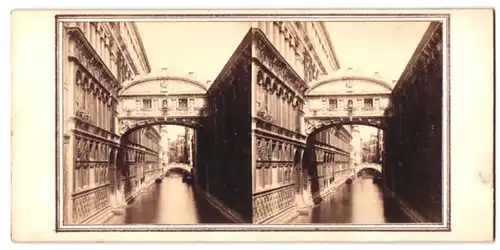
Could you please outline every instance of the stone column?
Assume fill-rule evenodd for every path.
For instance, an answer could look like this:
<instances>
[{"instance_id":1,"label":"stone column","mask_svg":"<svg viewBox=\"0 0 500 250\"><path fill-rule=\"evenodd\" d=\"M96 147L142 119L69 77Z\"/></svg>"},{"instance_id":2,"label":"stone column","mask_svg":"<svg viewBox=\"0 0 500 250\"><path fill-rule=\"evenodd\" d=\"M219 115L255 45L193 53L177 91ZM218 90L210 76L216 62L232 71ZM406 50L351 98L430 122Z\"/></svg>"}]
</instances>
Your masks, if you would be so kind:
<instances>
[{"instance_id":1,"label":"stone column","mask_svg":"<svg viewBox=\"0 0 500 250\"><path fill-rule=\"evenodd\" d=\"M101 45L100 48L100 55L104 63L106 63L106 52L105 47L106 49L106 43L105 38L101 36L100 41L101 41L100 44Z\"/></svg>"},{"instance_id":2,"label":"stone column","mask_svg":"<svg viewBox=\"0 0 500 250\"><path fill-rule=\"evenodd\" d=\"M277 51L278 50L279 52L279 41L280 33L279 26L278 22L273 22L273 26L272 24L273 30L273 44Z\"/></svg>"},{"instance_id":3,"label":"stone column","mask_svg":"<svg viewBox=\"0 0 500 250\"><path fill-rule=\"evenodd\" d=\"M258 21L258 28L261 29L261 30L264 34L266 31L265 25L266 26L264 21Z\"/></svg>"},{"instance_id":4,"label":"stone column","mask_svg":"<svg viewBox=\"0 0 500 250\"><path fill-rule=\"evenodd\" d=\"M285 36L284 41L283 56L288 63L289 61L289 39L287 33L284 33Z\"/></svg>"},{"instance_id":5,"label":"stone column","mask_svg":"<svg viewBox=\"0 0 500 250\"><path fill-rule=\"evenodd\" d=\"M279 47L279 51L282 56L285 57L285 28L283 23L280 27Z\"/></svg>"},{"instance_id":6,"label":"stone column","mask_svg":"<svg viewBox=\"0 0 500 250\"><path fill-rule=\"evenodd\" d=\"M99 53L98 48L98 37L97 28L95 24L91 26L92 41L91 42L92 45L97 52L98 53Z\"/></svg>"},{"instance_id":7,"label":"stone column","mask_svg":"<svg viewBox=\"0 0 500 250\"><path fill-rule=\"evenodd\" d=\"M287 34L287 39L286 46L287 54L286 59L287 57L287 63L288 61L289 65L293 65L292 62L291 57L292 51L291 42L292 44L292 39L290 35L291 34Z\"/></svg>"},{"instance_id":8,"label":"stone column","mask_svg":"<svg viewBox=\"0 0 500 250\"><path fill-rule=\"evenodd\" d=\"M86 37L89 42L91 43L91 26L90 22L83 22L83 26L84 28L83 30Z\"/></svg>"},{"instance_id":9,"label":"stone column","mask_svg":"<svg viewBox=\"0 0 500 250\"><path fill-rule=\"evenodd\" d=\"M303 74L302 70L303 68L301 67L300 58L300 53L298 52L298 48L296 48L295 51L295 69L298 74L303 78Z\"/></svg>"},{"instance_id":10,"label":"stone column","mask_svg":"<svg viewBox=\"0 0 500 250\"><path fill-rule=\"evenodd\" d=\"M294 37L291 41L291 50L290 48L291 52L290 51L291 55L291 59L290 64L295 71L297 72L296 61L297 60L296 57L296 50L295 52L296 45L296 41Z\"/></svg>"},{"instance_id":11,"label":"stone column","mask_svg":"<svg viewBox=\"0 0 500 250\"><path fill-rule=\"evenodd\" d=\"M265 32L268 39L268 40L272 42L273 40L273 22L271 21L266 21L265 24L266 29Z\"/></svg>"}]
</instances>

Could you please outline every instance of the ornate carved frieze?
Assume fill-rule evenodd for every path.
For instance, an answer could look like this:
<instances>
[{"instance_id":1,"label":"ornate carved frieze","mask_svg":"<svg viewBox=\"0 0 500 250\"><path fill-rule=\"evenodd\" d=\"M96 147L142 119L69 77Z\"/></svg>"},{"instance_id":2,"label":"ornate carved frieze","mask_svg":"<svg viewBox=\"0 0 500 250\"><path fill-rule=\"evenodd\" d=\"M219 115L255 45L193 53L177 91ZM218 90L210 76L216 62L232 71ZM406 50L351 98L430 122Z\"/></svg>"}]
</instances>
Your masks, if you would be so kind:
<instances>
[{"instance_id":1,"label":"ornate carved frieze","mask_svg":"<svg viewBox=\"0 0 500 250\"><path fill-rule=\"evenodd\" d=\"M277 52L273 50L271 45L265 39L260 33L255 33L254 40L256 44L257 52L256 56L260 62L262 64L276 76L282 82L293 89L298 93L303 96L307 87L307 86L300 77Z\"/></svg>"},{"instance_id":2,"label":"ornate carved frieze","mask_svg":"<svg viewBox=\"0 0 500 250\"><path fill-rule=\"evenodd\" d=\"M201 120L204 118L198 117L187 117L189 118L181 117L174 117L148 118L144 118L140 119L128 117L121 117L119 121L120 134L122 135L126 133L131 130L141 127L145 127L154 125L167 124L175 124L183 126L191 127L196 128L202 128Z\"/></svg>"},{"instance_id":3,"label":"ornate carved frieze","mask_svg":"<svg viewBox=\"0 0 500 250\"><path fill-rule=\"evenodd\" d=\"M409 62L410 66L406 69L402 78L404 83L409 82L415 82L417 75L426 75L430 64L434 63L435 59L443 57L438 55L442 55L442 24L430 24L435 25L433 30L429 30L424 36L421 41L418 49L414 53L412 58L416 58Z\"/></svg>"},{"instance_id":4,"label":"ornate carved frieze","mask_svg":"<svg viewBox=\"0 0 500 250\"><path fill-rule=\"evenodd\" d=\"M116 141L119 139L119 136L103 129L93 124L87 119L82 119L78 114L75 118L75 128L77 131L81 131L103 139L105 140Z\"/></svg>"},{"instance_id":5,"label":"ornate carved frieze","mask_svg":"<svg viewBox=\"0 0 500 250\"><path fill-rule=\"evenodd\" d=\"M71 27L67 29L69 36L71 40L75 41L77 47L73 50L73 54L69 55L70 60L76 60L92 77L116 99L118 91L121 87L111 71L105 64L86 39L82 32L77 28Z\"/></svg>"},{"instance_id":6,"label":"ornate carved frieze","mask_svg":"<svg viewBox=\"0 0 500 250\"><path fill-rule=\"evenodd\" d=\"M275 134L298 140L302 140L306 137L300 134L300 133L288 130L279 126L273 124L268 121L267 121L259 119L256 122L256 127L264 130L269 131Z\"/></svg>"},{"instance_id":7,"label":"ornate carved frieze","mask_svg":"<svg viewBox=\"0 0 500 250\"><path fill-rule=\"evenodd\" d=\"M387 124L385 117L376 117L370 118L358 118L351 120L344 118L337 118L331 119L327 118L323 119L319 118L306 118L306 122L307 126L306 133L307 135L311 134L315 131L320 130L326 127L330 127L345 124L357 124L371 126L376 127L381 129L385 129Z\"/></svg>"},{"instance_id":8,"label":"ornate carved frieze","mask_svg":"<svg viewBox=\"0 0 500 250\"><path fill-rule=\"evenodd\" d=\"M263 161L270 161L272 158L272 150L268 145L267 141L264 139L260 139L257 144L257 159Z\"/></svg>"}]
</instances>

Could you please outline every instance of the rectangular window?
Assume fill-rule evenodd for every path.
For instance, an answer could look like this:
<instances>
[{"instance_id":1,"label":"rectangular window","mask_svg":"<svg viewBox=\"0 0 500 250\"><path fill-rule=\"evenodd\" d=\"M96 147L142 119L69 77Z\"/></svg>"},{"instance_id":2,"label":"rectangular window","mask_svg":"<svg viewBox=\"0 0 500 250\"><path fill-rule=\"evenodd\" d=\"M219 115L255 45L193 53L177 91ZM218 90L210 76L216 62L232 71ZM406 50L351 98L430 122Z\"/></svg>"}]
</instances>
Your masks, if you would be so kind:
<instances>
[{"instance_id":1,"label":"rectangular window","mask_svg":"<svg viewBox=\"0 0 500 250\"><path fill-rule=\"evenodd\" d=\"M75 85L76 93L75 107L77 111L81 108L82 108L83 98L83 94L82 96L83 90L79 84Z\"/></svg>"},{"instance_id":2,"label":"rectangular window","mask_svg":"<svg viewBox=\"0 0 500 250\"><path fill-rule=\"evenodd\" d=\"M262 105L261 94L261 85L257 85L256 89L256 93L255 95L257 100L256 105L257 103L257 107L258 111L260 109Z\"/></svg>"},{"instance_id":3,"label":"rectangular window","mask_svg":"<svg viewBox=\"0 0 500 250\"><path fill-rule=\"evenodd\" d=\"M179 108L183 109L187 109L188 107L188 102L187 98L180 98L179 100L178 98L178 102Z\"/></svg>"},{"instance_id":4,"label":"rectangular window","mask_svg":"<svg viewBox=\"0 0 500 250\"><path fill-rule=\"evenodd\" d=\"M337 101L336 99L330 99L329 102L329 109L337 109L338 106Z\"/></svg>"},{"instance_id":5,"label":"rectangular window","mask_svg":"<svg viewBox=\"0 0 500 250\"><path fill-rule=\"evenodd\" d=\"M372 109L373 107L373 99L369 98L365 99L364 100L364 108L367 109Z\"/></svg>"},{"instance_id":6,"label":"rectangular window","mask_svg":"<svg viewBox=\"0 0 500 250\"><path fill-rule=\"evenodd\" d=\"M145 109L152 109L152 103L151 99L143 99L142 104L142 108Z\"/></svg>"}]
</instances>

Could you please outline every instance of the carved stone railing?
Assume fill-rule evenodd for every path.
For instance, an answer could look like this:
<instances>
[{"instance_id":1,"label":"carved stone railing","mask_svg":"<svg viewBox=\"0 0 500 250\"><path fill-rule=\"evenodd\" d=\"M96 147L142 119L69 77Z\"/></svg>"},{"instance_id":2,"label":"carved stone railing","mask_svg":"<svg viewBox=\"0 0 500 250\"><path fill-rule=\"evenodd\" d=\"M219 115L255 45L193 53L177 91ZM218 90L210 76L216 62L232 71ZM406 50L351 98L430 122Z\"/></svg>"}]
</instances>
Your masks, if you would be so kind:
<instances>
[{"instance_id":1,"label":"carved stone railing","mask_svg":"<svg viewBox=\"0 0 500 250\"><path fill-rule=\"evenodd\" d=\"M100 127L93 124L90 120L81 118L82 117L76 116L75 117L75 127L77 131L81 131L89 133L102 138L110 140L115 141L119 140L119 135L117 135Z\"/></svg>"},{"instance_id":2,"label":"carved stone railing","mask_svg":"<svg viewBox=\"0 0 500 250\"><path fill-rule=\"evenodd\" d=\"M295 184L290 184L274 189L265 191L260 193L253 197L253 219L254 223L259 223L274 216L287 209L294 205L295 192L294 187Z\"/></svg>"},{"instance_id":3,"label":"carved stone railing","mask_svg":"<svg viewBox=\"0 0 500 250\"><path fill-rule=\"evenodd\" d=\"M76 224L85 220L99 212L105 208L109 205L109 201L110 191L109 184L81 192L73 195L73 220Z\"/></svg>"},{"instance_id":4,"label":"carved stone railing","mask_svg":"<svg viewBox=\"0 0 500 250\"><path fill-rule=\"evenodd\" d=\"M296 139L297 140L305 140L307 136L300 134L300 125L298 125L297 129L296 127L297 131L292 131L263 120L263 119L258 117L256 124L257 128L274 133L281 135L287 136L287 137Z\"/></svg>"}]
</instances>

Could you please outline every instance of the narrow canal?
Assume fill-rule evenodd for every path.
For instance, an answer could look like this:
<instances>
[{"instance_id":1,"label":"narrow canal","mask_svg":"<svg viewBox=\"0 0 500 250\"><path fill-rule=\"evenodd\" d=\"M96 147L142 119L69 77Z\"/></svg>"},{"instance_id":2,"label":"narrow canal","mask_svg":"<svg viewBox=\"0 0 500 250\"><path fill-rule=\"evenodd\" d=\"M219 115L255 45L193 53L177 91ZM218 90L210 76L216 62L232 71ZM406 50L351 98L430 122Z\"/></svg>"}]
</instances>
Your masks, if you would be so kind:
<instances>
[{"instance_id":1,"label":"narrow canal","mask_svg":"<svg viewBox=\"0 0 500 250\"><path fill-rule=\"evenodd\" d=\"M162 183L158 184L156 183L150 186L147 191L141 194L131 203L127 207L123 215L117 215L110 220L105 224L188 224L211 223L231 223L221 213L210 205L205 199L194 192L193 187L187 184L182 182L182 176L177 174L172 174L163 179Z\"/></svg>"},{"instance_id":2,"label":"narrow canal","mask_svg":"<svg viewBox=\"0 0 500 250\"><path fill-rule=\"evenodd\" d=\"M395 200L391 198L384 197L383 192L380 186L373 183L373 176L358 177L352 184L345 184L340 187L332 194L328 196L318 205L313 208L308 215L302 215L291 222L292 224L311 223L336 224L348 223L357 224L372 224L395 223L411 223L411 221L401 209Z\"/></svg>"}]
</instances>

